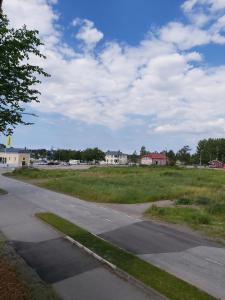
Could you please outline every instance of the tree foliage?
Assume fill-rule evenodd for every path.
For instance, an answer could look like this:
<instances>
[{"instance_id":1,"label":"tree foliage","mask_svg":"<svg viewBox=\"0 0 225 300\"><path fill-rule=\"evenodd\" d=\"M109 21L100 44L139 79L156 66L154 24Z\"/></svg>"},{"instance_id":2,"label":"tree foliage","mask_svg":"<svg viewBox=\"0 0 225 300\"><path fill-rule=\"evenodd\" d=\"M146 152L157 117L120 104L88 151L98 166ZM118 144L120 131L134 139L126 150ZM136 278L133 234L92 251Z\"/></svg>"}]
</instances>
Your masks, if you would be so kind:
<instances>
[{"instance_id":1,"label":"tree foliage","mask_svg":"<svg viewBox=\"0 0 225 300\"><path fill-rule=\"evenodd\" d=\"M37 159L40 158L45 158L51 160L65 161L74 160L78 160L86 162L96 161L100 161L105 159L105 153L99 149L97 148L88 148L84 150L59 149L57 150L50 150L42 149L32 150L32 154L33 158Z\"/></svg>"},{"instance_id":2,"label":"tree foliage","mask_svg":"<svg viewBox=\"0 0 225 300\"><path fill-rule=\"evenodd\" d=\"M30 56L44 58L46 57L40 52L39 48L42 44L38 36L38 31L32 30L28 30L25 26L19 29L10 28L9 22L6 16L0 13L0 132L6 134L8 126L14 129L16 125L21 124L27 125L32 123L25 122L23 116L25 113L25 105L32 102L38 102L38 97L40 93L35 87L35 85L41 83L40 76L50 76L40 67L30 63Z\"/></svg>"},{"instance_id":3,"label":"tree foliage","mask_svg":"<svg viewBox=\"0 0 225 300\"><path fill-rule=\"evenodd\" d=\"M139 157L136 151L134 151L133 154L129 155L128 157L131 163L138 163Z\"/></svg>"},{"instance_id":4,"label":"tree foliage","mask_svg":"<svg viewBox=\"0 0 225 300\"><path fill-rule=\"evenodd\" d=\"M148 153L148 151L147 151L145 146L142 146L140 150L140 156L142 156Z\"/></svg>"},{"instance_id":5,"label":"tree foliage","mask_svg":"<svg viewBox=\"0 0 225 300\"><path fill-rule=\"evenodd\" d=\"M190 152L191 150L189 146L187 145L183 146L178 152L177 151L176 158L179 160L184 164L189 164L191 159L191 155Z\"/></svg>"},{"instance_id":6,"label":"tree foliage","mask_svg":"<svg viewBox=\"0 0 225 300\"><path fill-rule=\"evenodd\" d=\"M176 155L173 150L170 150L166 152L166 155L169 161L169 165L173 166L174 164L175 166L176 160Z\"/></svg>"},{"instance_id":7,"label":"tree foliage","mask_svg":"<svg viewBox=\"0 0 225 300\"><path fill-rule=\"evenodd\" d=\"M216 159L224 162L225 160L225 138L218 138L212 139L214 138L210 138L208 139L204 139L199 141L197 147L197 151L196 153L199 159L199 161L201 157L202 164L207 164L209 161L214 160Z\"/></svg>"}]
</instances>

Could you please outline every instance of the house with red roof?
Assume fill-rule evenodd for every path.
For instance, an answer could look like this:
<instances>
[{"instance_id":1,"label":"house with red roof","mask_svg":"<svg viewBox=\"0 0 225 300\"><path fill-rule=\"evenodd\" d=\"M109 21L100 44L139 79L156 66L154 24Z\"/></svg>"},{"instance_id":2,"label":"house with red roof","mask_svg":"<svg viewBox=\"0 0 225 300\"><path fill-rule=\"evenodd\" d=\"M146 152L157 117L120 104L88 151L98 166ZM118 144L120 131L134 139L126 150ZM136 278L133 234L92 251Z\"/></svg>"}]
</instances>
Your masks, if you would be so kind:
<instances>
[{"instance_id":1,"label":"house with red roof","mask_svg":"<svg viewBox=\"0 0 225 300\"><path fill-rule=\"evenodd\" d=\"M208 163L210 168L225 168L225 164L222 162L217 160L213 160Z\"/></svg>"},{"instance_id":2,"label":"house with red roof","mask_svg":"<svg viewBox=\"0 0 225 300\"><path fill-rule=\"evenodd\" d=\"M168 159L166 155L165 154L157 153L150 153L143 155L141 158L141 165L156 165L163 166L167 165L168 161Z\"/></svg>"}]
</instances>

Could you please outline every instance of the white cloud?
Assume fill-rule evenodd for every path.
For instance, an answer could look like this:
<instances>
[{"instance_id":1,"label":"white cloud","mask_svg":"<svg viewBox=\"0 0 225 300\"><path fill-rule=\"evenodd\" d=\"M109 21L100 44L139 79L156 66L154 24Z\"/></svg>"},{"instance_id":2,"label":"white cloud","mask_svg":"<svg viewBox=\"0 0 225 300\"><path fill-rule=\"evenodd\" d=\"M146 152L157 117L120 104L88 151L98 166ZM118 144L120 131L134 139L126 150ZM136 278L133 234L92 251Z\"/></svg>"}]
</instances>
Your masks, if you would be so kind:
<instances>
[{"instance_id":1,"label":"white cloud","mask_svg":"<svg viewBox=\"0 0 225 300\"><path fill-rule=\"evenodd\" d=\"M217 11L225 9L225 0L187 0L183 3L182 7L184 10L184 11L189 13L193 11L196 7L200 9L207 9L211 11L212 12L217 12Z\"/></svg>"},{"instance_id":2,"label":"white cloud","mask_svg":"<svg viewBox=\"0 0 225 300\"><path fill-rule=\"evenodd\" d=\"M176 22L172 22L161 28L159 33L160 39L166 42L173 43L180 49L183 50L192 48L192 47L201 45L206 44L210 42L211 38L210 34L206 31L198 28L193 25L185 25L181 23Z\"/></svg>"},{"instance_id":3,"label":"white cloud","mask_svg":"<svg viewBox=\"0 0 225 300\"><path fill-rule=\"evenodd\" d=\"M10 20L12 26L18 28L22 27L25 23L30 29L35 29L39 31L42 36L47 35L56 34L57 32L54 26L54 22L59 18L48 3L57 3L57 0L53 0L49 1L45 0L11 0L9 1L3 1L3 8L7 13Z\"/></svg>"},{"instance_id":4,"label":"white cloud","mask_svg":"<svg viewBox=\"0 0 225 300\"><path fill-rule=\"evenodd\" d=\"M221 113L225 110L224 91L225 66L212 68L201 66L202 54L191 50L195 46L215 42L222 43L221 27L225 25L222 16L212 24L209 31L204 29L193 23L187 24L172 22L147 37L136 46L131 46L114 42L105 43L101 50L94 51L95 45L103 38L103 34L95 28L94 23L88 20L75 19L74 26L79 26L76 38L84 43L83 52L78 53L68 45L61 43L61 34L55 25L57 16L48 0L27 0L21 14L16 13L24 0L12 0L6 2L5 8L13 24L19 26L24 23L34 28L39 28L41 36L45 39L46 45L43 49L48 58L43 64L45 68L52 76L44 81L40 88L42 92L41 103L33 106L38 110L46 112L55 112L71 119L80 120L87 123L103 125L114 129L133 124L135 119L145 122L146 130L156 133L186 133L197 134L210 131L215 134L225 131L225 121ZM188 0L183 7L186 11L191 12L200 0ZM41 14L32 14L36 10ZM146 119L151 119L148 125Z\"/></svg>"},{"instance_id":5,"label":"white cloud","mask_svg":"<svg viewBox=\"0 0 225 300\"><path fill-rule=\"evenodd\" d=\"M82 20L78 18L76 18L72 23L75 27L78 26L80 27L79 31L76 35L76 38L84 42L88 48L93 48L104 36L102 32L95 28L94 23L91 21L86 19Z\"/></svg>"}]
</instances>

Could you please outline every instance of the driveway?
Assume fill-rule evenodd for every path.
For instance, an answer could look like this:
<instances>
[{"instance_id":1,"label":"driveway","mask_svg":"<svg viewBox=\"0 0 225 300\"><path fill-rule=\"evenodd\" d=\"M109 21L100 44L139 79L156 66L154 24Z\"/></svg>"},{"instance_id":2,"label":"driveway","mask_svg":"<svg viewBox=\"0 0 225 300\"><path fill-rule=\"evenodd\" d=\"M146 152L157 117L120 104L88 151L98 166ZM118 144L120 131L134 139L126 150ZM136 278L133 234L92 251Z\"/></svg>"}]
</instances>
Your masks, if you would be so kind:
<instances>
[{"instance_id":1,"label":"driveway","mask_svg":"<svg viewBox=\"0 0 225 300\"><path fill-rule=\"evenodd\" d=\"M50 191L25 183L4 177L0 177L0 188L7 190L9 194L1 197L1 199L11 199L15 205L20 202L28 203L35 206L35 208L44 211L50 211L59 215L79 225L93 233L97 234L134 253L143 259L150 262L195 285L220 299L225 299L225 249L221 245L196 236L189 233L183 232L136 217L100 204L93 203Z\"/></svg>"}]
</instances>

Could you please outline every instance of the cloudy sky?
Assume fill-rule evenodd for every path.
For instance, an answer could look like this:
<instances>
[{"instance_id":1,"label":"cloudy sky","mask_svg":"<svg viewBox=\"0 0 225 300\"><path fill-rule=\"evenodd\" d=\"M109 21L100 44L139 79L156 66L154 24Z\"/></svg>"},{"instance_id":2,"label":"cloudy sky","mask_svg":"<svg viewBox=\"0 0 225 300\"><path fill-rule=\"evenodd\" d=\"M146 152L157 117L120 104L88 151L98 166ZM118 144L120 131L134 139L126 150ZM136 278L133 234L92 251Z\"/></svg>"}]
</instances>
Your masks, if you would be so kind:
<instances>
[{"instance_id":1,"label":"cloudy sky","mask_svg":"<svg viewBox=\"0 0 225 300\"><path fill-rule=\"evenodd\" d=\"M41 92L40 103L29 106L28 111L37 113L39 117L34 120L35 125L28 127L17 127L13 139L13 146L69 148L77 149L97 146L103 149L118 149L129 152L140 149L141 145L145 145L149 150L176 149L188 143L193 149L200 138L225 137L225 0L75 0L4 0L4 10L8 16L13 27L20 27L25 23L30 29L38 29L41 37L45 44L42 50L48 60L38 62L51 74L51 78L45 79L39 88Z\"/></svg>"}]
</instances>

